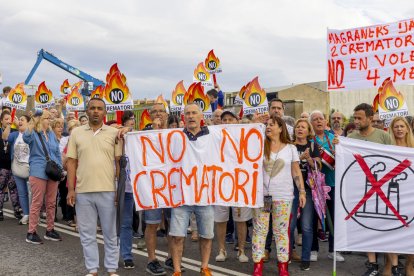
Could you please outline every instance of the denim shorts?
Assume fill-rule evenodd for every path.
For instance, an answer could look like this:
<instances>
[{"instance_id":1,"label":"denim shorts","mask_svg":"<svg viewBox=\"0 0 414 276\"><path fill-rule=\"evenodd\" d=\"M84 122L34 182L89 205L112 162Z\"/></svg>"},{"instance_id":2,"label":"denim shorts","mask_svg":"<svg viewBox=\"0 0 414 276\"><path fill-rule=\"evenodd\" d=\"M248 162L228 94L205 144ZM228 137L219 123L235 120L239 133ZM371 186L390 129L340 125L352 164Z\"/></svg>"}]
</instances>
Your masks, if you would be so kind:
<instances>
[{"instance_id":1,"label":"denim shorts","mask_svg":"<svg viewBox=\"0 0 414 276\"><path fill-rule=\"evenodd\" d=\"M171 210L171 219L169 236L185 237L187 234L187 227L188 229L191 214L194 212L196 219L197 224L198 232L201 237L205 239L214 239L214 205L204 206L192 206L184 205L179 207L178 207Z\"/></svg>"},{"instance_id":2,"label":"denim shorts","mask_svg":"<svg viewBox=\"0 0 414 276\"><path fill-rule=\"evenodd\" d=\"M159 209L144 210L144 219L146 224L157 224L161 223L162 219L162 213L164 210L164 215L168 221L171 217L171 209L169 208L161 208Z\"/></svg>"}]
</instances>

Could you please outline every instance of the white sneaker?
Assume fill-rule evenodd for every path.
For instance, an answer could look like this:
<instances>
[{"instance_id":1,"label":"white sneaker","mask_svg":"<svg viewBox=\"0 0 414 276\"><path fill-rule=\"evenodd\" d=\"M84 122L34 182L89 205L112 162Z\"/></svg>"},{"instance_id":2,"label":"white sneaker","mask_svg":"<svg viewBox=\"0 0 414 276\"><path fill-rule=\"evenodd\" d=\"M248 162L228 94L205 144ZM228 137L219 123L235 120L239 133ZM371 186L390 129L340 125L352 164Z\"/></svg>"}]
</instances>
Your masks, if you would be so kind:
<instances>
[{"instance_id":1,"label":"white sneaker","mask_svg":"<svg viewBox=\"0 0 414 276\"><path fill-rule=\"evenodd\" d=\"M217 255L215 260L217 261L215 262L224 262L226 260L227 256L227 254L225 250L221 249L220 250L218 255Z\"/></svg>"},{"instance_id":2,"label":"white sneaker","mask_svg":"<svg viewBox=\"0 0 414 276\"><path fill-rule=\"evenodd\" d=\"M137 249L145 249L146 245L144 238L140 239L137 241Z\"/></svg>"},{"instance_id":3,"label":"white sneaker","mask_svg":"<svg viewBox=\"0 0 414 276\"><path fill-rule=\"evenodd\" d=\"M343 262L345 261L344 257L339 253L341 252L336 252L336 261L339 262ZM328 254L328 258L330 259L334 259L334 254L333 252L329 252Z\"/></svg>"},{"instance_id":4,"label":"white sneaker","mask_svg":"<svg viewBox=\"0 0 414 276\"><path fill-rule=\"evenodd\" d=\"M249 262L249 258L246 256L244 251L239 251L238 254L238 259L240 263L245 263Z\"/></svg>"},{"instance_id":5,"label":"white sneaker","mask_svg":"<svg viewBox=\"0 0 414 276\"><path fill-rule=\"evenodd\" d=\"M318 259L318 252L316 251L311 251L310 260L312 262L316 262Z\"/></svg>"},{"instance_id":6,"label":"white sneaker","mask_svg":"<svg viewBox=\"0 0 414 276\"><path fill-rule=\"evenodd\" d=\"M25 215L20 219L19 224L22 225L27 225L29 222L29 215Z\"/></svg>"}]
</instances>

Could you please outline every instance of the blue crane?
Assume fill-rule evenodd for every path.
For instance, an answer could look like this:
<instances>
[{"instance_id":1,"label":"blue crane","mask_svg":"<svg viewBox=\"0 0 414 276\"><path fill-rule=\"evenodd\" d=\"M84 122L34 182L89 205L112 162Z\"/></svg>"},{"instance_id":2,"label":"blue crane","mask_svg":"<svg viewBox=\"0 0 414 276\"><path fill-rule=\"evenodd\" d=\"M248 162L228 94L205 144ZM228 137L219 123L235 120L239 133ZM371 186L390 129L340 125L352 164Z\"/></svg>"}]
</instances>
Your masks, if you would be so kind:
<instances>
[{"instance_id":1,"label":"blue crane","mask_svg":"<svg viewBox=\"0 0 414 276\"><path fill-rule=\"evenodd\" d=\"M100 85L104 85L104 82L100 80L95 78L88 74L66 63L61 60L43 49L41 49L38 53L37 61L36 62L25 81L25 84L28 85L32 77L43 59L44 59L55 65L60 68L76 76L84 81L86 85L81 91L84 96L89 96L96 87Z\"/></svg>"}]
</instances>

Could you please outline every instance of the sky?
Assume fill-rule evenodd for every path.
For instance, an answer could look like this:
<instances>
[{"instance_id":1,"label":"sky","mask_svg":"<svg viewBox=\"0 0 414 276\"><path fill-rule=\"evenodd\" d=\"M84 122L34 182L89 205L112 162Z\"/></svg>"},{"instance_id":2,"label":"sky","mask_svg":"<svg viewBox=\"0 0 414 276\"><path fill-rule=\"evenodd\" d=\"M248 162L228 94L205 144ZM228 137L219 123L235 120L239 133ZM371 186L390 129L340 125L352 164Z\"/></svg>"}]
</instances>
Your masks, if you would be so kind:
<instances>
[{"instance_id":1,"label":"sky","mask_svg":"<svg viewBox=\"0 0 414 276\"><path fill-rule=\"evenodd\" d=\"M326 29L343 29L392 22L410 18L414 13L414 2L403 0L384 1L378 0L346 0L340 1L318 0L258 0L254 1L242 0L180 0L160 1L122 0L113 1L77 0L66 1L28 0L10 1L0 0L2 15L0 19L0 71L3 81L0 87L7 85L13 86L25 80L36 61L38 51L42 48L69 64L103 81L111 65L117 63L120 70L125 74L134 99L154 99L160 94L169 99L176 84L183 79L186 87L191 84L193 72L198 63L203 61L212 48L220 60L223 72L217 75L217 80L223 91L237 91L257 75L262 88L326 80ZM60 84L68 78L70 83L77 82L77 78L44 60L29 83L37 85L43 81L58 96Z\"/></svg>"}]
</instances>

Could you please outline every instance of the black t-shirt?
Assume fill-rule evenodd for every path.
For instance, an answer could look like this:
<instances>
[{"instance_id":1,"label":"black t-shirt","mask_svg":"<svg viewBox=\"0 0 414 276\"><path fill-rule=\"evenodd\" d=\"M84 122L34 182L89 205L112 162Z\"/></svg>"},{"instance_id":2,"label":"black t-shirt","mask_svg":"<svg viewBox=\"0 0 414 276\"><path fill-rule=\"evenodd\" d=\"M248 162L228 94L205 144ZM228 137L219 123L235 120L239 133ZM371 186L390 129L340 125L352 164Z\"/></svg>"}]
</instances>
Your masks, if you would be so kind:
<instances>
[{"instance_id":1,"label":"black t-shirt","mask_svg":"<svg viewBox=\"0 0 414 276\"><path fill-rule=\"evenodd\" d=\"M297 150L300 157L303 154L307 148L309 148L310 156L313 158L320 157L319 151L317 150L317 146L313 143L315 142L308 141L307 145L302 145L296 144ZM306 190L310 190L310 186L306 183L308 172L308 164L307 160L300 160L300 161L299 165L301 170Z\"/></svg>"},{"instance_id":2,"label":"black t-shirt","mask_svg":"<svg viewBox=\"0 0 414 276\"><path fill-rule=\"evenodd\" d=\"M1 136L3 131L0 127L0 169L12 170L11 169L11 152L10 154L11 148L11 144L1 138ZM11 132L12 132L16 131L12 129Z\"/></svg>"}]
</instances>

